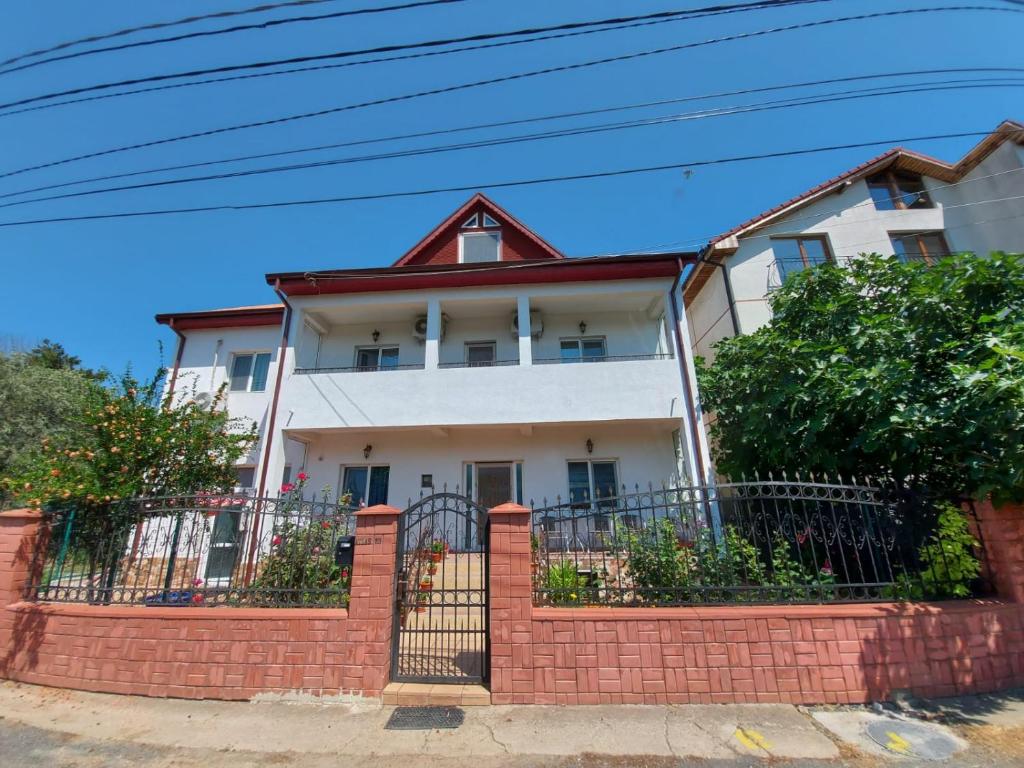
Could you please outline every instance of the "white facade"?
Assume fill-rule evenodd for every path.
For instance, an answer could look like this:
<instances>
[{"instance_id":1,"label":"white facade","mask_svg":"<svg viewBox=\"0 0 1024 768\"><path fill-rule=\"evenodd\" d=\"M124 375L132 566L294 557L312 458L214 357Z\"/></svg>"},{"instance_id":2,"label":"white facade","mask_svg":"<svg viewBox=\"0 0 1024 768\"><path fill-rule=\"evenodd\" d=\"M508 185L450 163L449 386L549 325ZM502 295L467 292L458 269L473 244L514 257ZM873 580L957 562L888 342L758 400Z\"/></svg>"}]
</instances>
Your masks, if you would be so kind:
<instances>
[{"instance_id":1,"label":"white facade","mask_svg":"<svg viewBox=\"0 0 1024 768\"><path fill-rule=\"evenodd\" d=\"M715 244L710 256L718 261L720 255L724 266L715 268L695 297L691 294L687 308L693 353L712 362L715 342L738 333L750 333L770 321L768 297L780 284L780 238L822 237L833 260L842 263L866 253L894 254L893 237L909 233L941 233L951 253L970 252L986 254L994 250L1023 252L1024 244L1024 147L1012 138L1003 142L968 172L952 181L918 173L933 207L886 210L876 209L864 174L857 174L808 198L797 201L786 210ZM733 304L731 312L722 273L723 267L733 292ZM802 267L783 261L790 269Z\"/></svg>"},{"instance_id":2,"label":"white facade","mask_svg":"<svg viewBox=\"0 0 1024 768\"><path fill-rule=\"evenodd\" d=\"M688 335L684 316L675 324L671 295L675 286L677 307L683 307L675 275L656 278L377 292L288 297L283 326L185 331L177 388L195 380L200 391L212 391L229 380L237 356L269 353L266 385L259 391L228 391L227 412L257 423L261 439L242 469L247 484L269 496L276 495L283 480L307 473L306 495L339 497L348 482L360 484L363 503L387 503L400 508L432 490L455 489L487 505L512 501L539 504L569 497L569 464L612 465L617 488L697 482L710 463L697 412L685 393L693 390L691 362L677 358L677 339ZM566 361L562 347L581 340L602 348L594 361ZM467 345L494 344L494 360L482 365L467 365ZM387 349L388 367L368 365L358 350ZM283 338L287 337L279 392L275 392ZM379 471L377 498L367 481ZM425 333L419 335L415 324L425 316ZM378 485L387 476L384 498ZM512 326L516 315L529 321Z\"/></svg>"}]
</instances>

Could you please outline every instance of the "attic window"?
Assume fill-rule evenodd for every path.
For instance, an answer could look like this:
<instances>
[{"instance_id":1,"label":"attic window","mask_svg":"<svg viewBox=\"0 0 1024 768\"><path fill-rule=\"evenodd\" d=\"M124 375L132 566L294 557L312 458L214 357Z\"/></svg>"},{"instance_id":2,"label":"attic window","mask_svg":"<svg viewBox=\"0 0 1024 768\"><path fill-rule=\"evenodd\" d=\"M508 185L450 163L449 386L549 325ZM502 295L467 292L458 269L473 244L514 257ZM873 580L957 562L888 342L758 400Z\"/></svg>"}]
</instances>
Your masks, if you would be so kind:
<instances>
[{"instance_id":1,"label":"attic window","mask_svg":"<svg viewBox=\"0 0 1024 768\"><path fill-rule=\"evenodd\" d=\"M886 170L867 178L866 183L877 210L892 210L932 208L933 205L927 193L921 177L917 175Z\"/></svg>"},{"instance_id":2,"label":"attic window","mask_svg":"<svg viewBox=\"0 0 1024 768\"><path fill-rule=\"evenodd\" d=\"M499 223L487 214L481 214L483 227L500 227Z\"/></svg>"},{"instance_id":3,"label":"attic window","mask_svg":"<svg viewBox=\"0 0 1024 768\"><path fill-rule=\"evenodd\" d=\"M480 231L476 232L462 232L459 237L459 263L473 263L496 262L501 260L501 238L500 231Z\"/></svg>"},{"instance_id":4,"label":"attic window","mask_svg":"<svg viewBox=\"0 0 1024 768\"><path fill-rule=\"evenodd\" d=\"M479 228L479 214L474 214L462 224L462 229L475 228Z\"/></svg>"}]
</instances>

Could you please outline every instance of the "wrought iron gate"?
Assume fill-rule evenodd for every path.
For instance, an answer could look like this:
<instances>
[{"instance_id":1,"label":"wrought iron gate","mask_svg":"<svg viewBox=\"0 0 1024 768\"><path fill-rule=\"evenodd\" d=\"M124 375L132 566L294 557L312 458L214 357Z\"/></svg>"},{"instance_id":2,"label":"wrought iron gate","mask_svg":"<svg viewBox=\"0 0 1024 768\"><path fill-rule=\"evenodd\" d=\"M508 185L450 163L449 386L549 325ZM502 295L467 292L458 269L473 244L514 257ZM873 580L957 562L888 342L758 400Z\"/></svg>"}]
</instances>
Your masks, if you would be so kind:
<instances>
[{"instance_id":1,"label":"wrought iron gate","mask_svg":"<svg viewBox=\"0 0 1024 768\"><path fill-rule=\"evenodd\" d=\"M400 517L397 572L396 631L393 639L392 680L408 682L464 683L485 682L488 670L487 599L488 540L486 508L457 493L442 492L425 497L409 507Z\"/></svg>"}]
</instances>

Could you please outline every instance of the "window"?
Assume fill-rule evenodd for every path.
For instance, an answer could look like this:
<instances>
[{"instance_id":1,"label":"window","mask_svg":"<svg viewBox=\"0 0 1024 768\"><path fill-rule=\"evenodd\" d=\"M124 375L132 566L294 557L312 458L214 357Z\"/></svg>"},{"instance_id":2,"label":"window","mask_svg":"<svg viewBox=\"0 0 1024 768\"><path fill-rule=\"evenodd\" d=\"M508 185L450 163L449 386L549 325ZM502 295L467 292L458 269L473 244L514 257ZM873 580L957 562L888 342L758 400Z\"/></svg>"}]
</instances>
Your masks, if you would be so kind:
<instances>
[{"instance_id":1,"label":"window","mask_svg":"<svg viewBox=\"0 0 1024 768\"><path fill-rule=\"evenodd\" d=\"M915 261L923 261L928 264L933 264L939 259L951 254L942 232L938 231L931 232L909 233L891 233L890 238L894 253L901 262L908 263Z\"/></svg>"},{"instance_id":2,"label":"window","mask_svg":"<svg viewBox=\"0 0 1024 768\"><path fill-rule=\"evenodd\" d=\"M596 499L603 507L602 499L608 499L617 496L618 490L616 463L612 461L572 461L568 462L569 499L571 504L585 505Z\"/></svg>"},{"instance_id":3,"label":"window","mask_svg":"<svg viewBox=\"0 0 1024 768\"><path fill-rule=\"evenodd\" d=\"M481 367L492 366L496 360L496 342L491 341L489 342L467 342L465 346L465 357L467 366L472 367Z\"/></svg>"},{"instance_id":4,"label":"window","mask_svg":"<svg viewBox=\"0 0 1024 768\"><path fill-rule=\"evenodd\" d=\"M464 232L460 234L459 257L460 263L475 263L496 262L501 260L501 237L499 231L481 231L477 232Z\"/></svg>"},{"instance_id":5,"label":"window","mask_svg":"<svg viewBox=\"0 0 1024 768\"><path fill-rule=\"evenodd\" d=\"M351 494L351 505L356 506L371 506L387 503L390 466L348 466L342 468L341 482L339 486L342 494Z\"/></svg>"},{"instance_id":6,"label":"window","mask_svg":"<svg viewBox=\"0 0 1024 768\"><path fill-rule=\"evenodd\" d=\"M789 273L832 261L832 257L825 236L808 236L806 237L772 238L772 247L779 276L780 282L783 282Z\"/></svg>"},{"instance_id":7,"label":"window","mask_svg":"<svg viewBox=\"0 0 1024 768\"><path fill-rule=\"evenodd\" d=\"M230 379L230 392L261 392L266 390L271 353L251 353L249 354L236 354L233 361Z\"/></svg>"},{"instance_id":8,"label":"window","mask_svg":"<svg viewBox=\"0 0 1024 768\"><path fill-rule=\"evenodd\" d=\"M877 210L891 210L921 208L929 208L933 207L920 176L896 172L887 170L870 177L866 180L870 194Z\"/></svg>"},{"instance_id":9,"label":"window","mask_svg":"<svg viewBox=\"0 0 1024 768\"><path fill-rule=\"evenodd\" d=\"M560 340L560 355L562 363L577 362L591 362L604 360L607 356L606 347L606 341L604 337L595 337L591 338L569 338Z\"/></svg>"},{"instance_id":10,"label":"window","mask_svg":"<svg viewBox=\"0 0 1024 768\"><path fill-rule=\"evenodd\" d=\"M394 369L399 365L399 347L361 347L356 349L356 358L355 367L361 371L372 371Z\"/></svg>"},{"instance_id":11,"label":"window","mask_svg":"<svg viewBox=\"0 0 1024 768\"><path fill-rule=\"evenodd\" d=\"M487 508L512 500L519 504L523 504L523 461L501 461L499 462L466 462L465 468L466 495Z\"/></svg>"},{"instance_id":12,"label":"window","mask_svg":"<svg viewBox=\"0 0 1024 768\"><path fill-rule=\"evenodd\" d=\"M236 478L236 487L242 489L250 489L254 487L255 475L255 467L251 466L235 466Z\"/></svg>"}]
</instances>

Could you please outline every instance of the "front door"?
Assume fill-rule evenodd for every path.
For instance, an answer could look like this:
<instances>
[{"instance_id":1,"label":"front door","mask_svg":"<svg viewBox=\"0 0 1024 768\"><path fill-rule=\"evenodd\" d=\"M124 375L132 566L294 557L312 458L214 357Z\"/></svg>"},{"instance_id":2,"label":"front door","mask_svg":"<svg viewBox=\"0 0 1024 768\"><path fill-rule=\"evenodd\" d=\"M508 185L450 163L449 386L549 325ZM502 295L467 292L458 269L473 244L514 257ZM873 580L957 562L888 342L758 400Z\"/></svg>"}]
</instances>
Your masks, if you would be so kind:
<instances>
[{"instance_id":1,"label":"front door","mask_svg":"<svg viewBox=\"0 0 1024 768\"><path fill-rule=\"evenodd\" d=\"M424 497L401 515L399 528L397 613L392 656L392 680L404 682L464 683L485 682L487 673L487 555L486 508L465 496L444 492Z\"/></svg>"},{"instance_id":2,"label":"front door","mask_svg":"<svg viewBox=\"0 0 1024 768\"><path fill-rule=\"evenodd\" d=\"M211 531L209 551L205 573L206 585L210 587L228 586L236 564L240 547L240 534L241 510L221 509L216 513Z\"/></svg>"},{"instance_id":3,"label":"front door","mask_svg":"<svg viewBox=\"0 0 1024 768\"><path fill-rule=\"evenodd\" d=\"M476 501L485 509L489 509L514 500L513 487L513 471L514 467L512 463L506 462L502 463L476 463L477 484Z\"/></svg>"}]
</instances>

